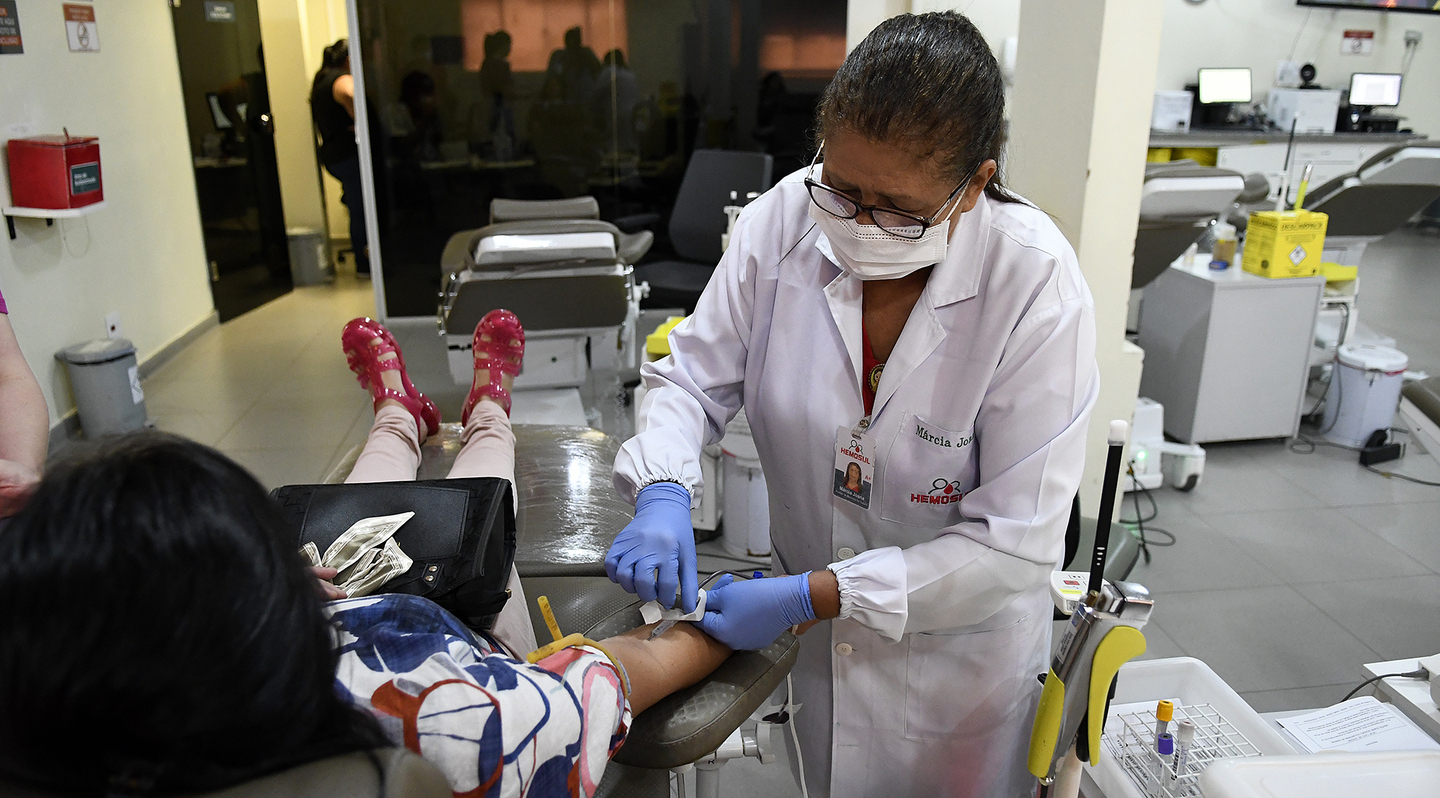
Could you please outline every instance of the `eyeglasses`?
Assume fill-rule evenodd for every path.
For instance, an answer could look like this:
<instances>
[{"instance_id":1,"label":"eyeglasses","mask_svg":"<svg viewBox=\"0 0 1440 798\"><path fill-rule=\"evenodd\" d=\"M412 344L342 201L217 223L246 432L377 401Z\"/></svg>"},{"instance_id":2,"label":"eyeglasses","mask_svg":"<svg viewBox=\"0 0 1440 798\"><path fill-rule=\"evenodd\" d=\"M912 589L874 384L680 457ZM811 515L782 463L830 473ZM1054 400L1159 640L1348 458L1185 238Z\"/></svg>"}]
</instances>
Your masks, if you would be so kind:
<instances>
[{"instance_id":1,"label":"eyeglasses","mask_svg":"<svg viewBox=\"0 0 1440 798\"><path fill-rule=\"evenodd\" d=\"M891 208L861 204L845 194L812 179L808 175L804 180L812 200L818 207L837 218L856 219L862 211L868 213L876 226L888 233L904 239L915 240L921 238L927 229L935 225L951 202L966 186L978 168L979 163L950 194L935 214L925 217ZM820 154L819 149L810 166L812 172Z\"/></svg>"}]
</instances>

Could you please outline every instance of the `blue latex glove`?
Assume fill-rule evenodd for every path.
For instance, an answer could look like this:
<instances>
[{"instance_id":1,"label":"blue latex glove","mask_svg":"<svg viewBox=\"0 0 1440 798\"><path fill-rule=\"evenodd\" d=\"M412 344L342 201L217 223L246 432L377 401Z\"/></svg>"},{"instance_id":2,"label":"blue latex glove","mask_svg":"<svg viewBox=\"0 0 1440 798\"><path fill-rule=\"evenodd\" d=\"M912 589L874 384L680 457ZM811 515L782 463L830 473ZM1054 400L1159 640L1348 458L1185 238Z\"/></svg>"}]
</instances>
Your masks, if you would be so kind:
<instances>
[{"instance_id":1,"label":"blue latex glove","mask_svg":"<svg viewBox=\"0 0 1440 798\"><path fill-rule=\"evenodd\" d=\"M726 574L708 590L704 617L696 624L704 631L734 650L759 650L773 643L780 634L790 627L816 619L810 596L809 572L802 575L735 581L733 576Z\"/></svg>"},{"instance_id":2,"label":"blue latex glove","mask_svg":"<svg viewBox=\"0 0 1440 798\"><path fill-rule=\"evenodd\" d=\"M691 522L691 496L685 488L672 482L657 482L644 487L637 493L635 518L618 534L605 559L606 572L610 579L645 601L658 600L666 609L675 607L677 587L680 591L680 604L686 613L693 612L697 604L698 582L694 534Z\"/></svg>"}]
</instances>

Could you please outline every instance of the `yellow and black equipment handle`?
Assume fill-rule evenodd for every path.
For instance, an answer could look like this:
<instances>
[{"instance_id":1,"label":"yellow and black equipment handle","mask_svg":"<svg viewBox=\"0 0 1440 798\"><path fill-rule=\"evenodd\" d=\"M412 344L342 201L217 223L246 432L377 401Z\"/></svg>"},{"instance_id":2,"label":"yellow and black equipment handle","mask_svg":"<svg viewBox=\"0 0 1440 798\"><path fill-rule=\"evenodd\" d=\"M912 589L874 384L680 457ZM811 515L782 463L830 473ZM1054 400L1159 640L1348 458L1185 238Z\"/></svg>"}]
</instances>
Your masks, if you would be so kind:
<instances>
[{"instance_id":1,"label":"yellow and black equipment handle","mask_svg":"<svg viewBox=\"0 0 1440 798\"><path fill-rule=\"evenodd\" d=\"M1119 667L1145 651L1146 643L1141 630L1154 606L1147 590L1138 584L1102 580L1109 544L1109 529L1116 496L1127 426L1123 421L1111 421L1108 439L1109 448L1096 529L1088 595L1076 606L1048 673L1041 677L1044 684L1033 727L1028 760L1029 771L1040 781L1042 795L1055 783L1073 748L1077 758L1098 765L1103 728ZM1074 789L1078 789L1078 773L1071 773ZM1070 758L1074 770L1080 765Z\"/></svg>"}]
</instances>

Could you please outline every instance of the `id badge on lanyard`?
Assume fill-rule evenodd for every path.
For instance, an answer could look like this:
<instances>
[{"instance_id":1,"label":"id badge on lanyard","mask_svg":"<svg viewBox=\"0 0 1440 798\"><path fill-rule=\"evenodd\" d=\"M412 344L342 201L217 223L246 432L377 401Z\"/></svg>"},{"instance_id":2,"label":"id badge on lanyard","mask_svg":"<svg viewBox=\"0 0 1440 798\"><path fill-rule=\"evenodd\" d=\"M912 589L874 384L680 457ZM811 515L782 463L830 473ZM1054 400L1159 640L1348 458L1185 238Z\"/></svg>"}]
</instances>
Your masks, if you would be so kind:
<instances>
[{"instance_id":1,"label":"id badge on lanyard","mask_svg":"<svg viewBox=\"0 0 1440 798\"><path fill-rule=\"evenodd\" d=\"M872 494L876 460L874 438L866 432L869 424L868 416L851 429L843 426L837 427L833 489L834 496L864 509L869 509Z\"/></svg>"}]
</instances>

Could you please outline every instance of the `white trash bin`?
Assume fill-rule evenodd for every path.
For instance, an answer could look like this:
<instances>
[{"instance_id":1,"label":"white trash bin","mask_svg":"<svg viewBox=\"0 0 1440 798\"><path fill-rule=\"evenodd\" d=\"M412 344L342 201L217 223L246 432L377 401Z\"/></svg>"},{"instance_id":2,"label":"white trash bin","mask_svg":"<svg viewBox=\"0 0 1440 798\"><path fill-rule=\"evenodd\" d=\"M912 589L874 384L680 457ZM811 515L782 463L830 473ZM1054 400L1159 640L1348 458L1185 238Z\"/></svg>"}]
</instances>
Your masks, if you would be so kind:
<instances>
[{"instance_id":1,"label":"white trash bin","mask_svg":"<svg viewBox=\"0 0 1440 798\"><path fill-rule=\"evenodd\" d=\"M1408 357L1398 350L1371 344L1346 344L1339 348L1327 391L1321 428L1326 439L1334 443L1354 447L1362 446L1375 430L1388 429L1392 424L1398 407L1404 372L1408 366Z\"/></svg>"},{"instance_id":2,"label":"white trash bin","mask_svg":"<svg viewBox=\"0 0 1440 798\"><path fill-rule=\"evenodd\" d=\"M134 345L127 339L97 339L62 349L55 357L66 364L81 425L86 437L93 439L101 436L122 434L139 430L147 426L147 414L139 377Z\"/></svg>"},{"instance_id":3,"label":"white trash bin","mask_svg":"<svg viewBox=\"0 0 1440 798\"><path fill-rule=\"evenodd\" d=\"M312 228L300 227L287 228L287 232L293 284L297 286L309 286L325 284L334 281L334 273L323 232Z\"/></svg>"},{"instance_id":4,"label":"white trash bin","mask_svg":"<svg viewBox=\"0 0 1440 798\"><path fill-rule=\"evenodd\" d=\"M748 422L742 410L727 426L725 436L722 441L724 485L723 508L723 547L733 555L758 557L769 556L771 549L769 527L768 493L758 454Z\"/></svg>"}]
</instances>

